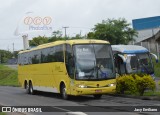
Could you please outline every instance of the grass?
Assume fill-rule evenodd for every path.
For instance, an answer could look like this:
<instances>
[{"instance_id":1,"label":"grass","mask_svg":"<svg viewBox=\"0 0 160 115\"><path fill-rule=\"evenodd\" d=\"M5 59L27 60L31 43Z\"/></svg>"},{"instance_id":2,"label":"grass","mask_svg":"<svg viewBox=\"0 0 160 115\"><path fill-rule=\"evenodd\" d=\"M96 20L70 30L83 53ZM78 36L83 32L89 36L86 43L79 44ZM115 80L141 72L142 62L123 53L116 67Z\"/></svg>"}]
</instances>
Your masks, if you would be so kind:
<instances>
[{"instance_id":1,"label":"grass","mask_svg":"<svg viewBox=\"0 0 160 115\"><path fill-rule=\"evenodd\" d=\"M6 115L6 113L4 113L0 112L0 115Z\"/></svg>"},{"instance_id":2,"label":"grass","mask_svg":"<svg viewBox=\"0 0 160 115\"><path fill-rule=\"evenodd\" d=\"M15 70L3 65L0 65L0 85L3 86L19 86L18 83L18 74L17 70Z\"/></svg>"},{"instance_id":3,"label":"grass","mask_svg":"<svg viewBox=\"0 0 160 115\"><path fill-rule=\"evenodd\" d=\"M156 77L160 77L160 58L158 63L155 62L155 60L153 60L154 66L155 75Z\"/></svg>"},{"instance_id":4,"label":"grass","mask_svg":"<svg viewBox=\"0 0 160 115\"><path fill-rule=\"evenodd\" d=\"M153 91L148 91L143 93L145 94L142 96L160 96L160 92L156 91L157 92Z\"/></svg>"},{"instance_id":5,"label":"grass","mask_svg":"<svg viewBox=\"0 0 160 115\"><path fill-rule=\"evenodd\" d=\"M160 96L160 91L153 91L149 90L151 91L145 91L143 95L144 96ZM124 95L128 95L137 96L141 96L137 93L135 94L131 94L130 91L125 91Z\"/></svg>"}]
</instances>

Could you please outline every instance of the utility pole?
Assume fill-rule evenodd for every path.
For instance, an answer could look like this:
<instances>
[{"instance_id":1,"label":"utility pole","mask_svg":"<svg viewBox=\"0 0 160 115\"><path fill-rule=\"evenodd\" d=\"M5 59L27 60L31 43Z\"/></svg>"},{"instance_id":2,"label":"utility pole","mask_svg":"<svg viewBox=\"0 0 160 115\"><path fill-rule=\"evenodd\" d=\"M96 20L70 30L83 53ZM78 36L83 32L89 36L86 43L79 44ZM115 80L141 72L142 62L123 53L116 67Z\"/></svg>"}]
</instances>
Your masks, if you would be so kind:
<instances>
[{"instance_id":1,"label":"utility pole","mask_svg":"<svg viewBox=\"0 0 160 115\"><path fill-rule=\"evenodd\" d=\"M13 54L14 52L14 42L13 44Z\"/></svg>"},{"instance_id":2,"label":"utility pole","mask_svg":"<svg viewBox=\"0 0 160 115\"><path fill-rule=\"evenodd\" d=\"M13 44L13 59L14 57L14 42Z\"/></svg>"},{"instance_id":3,"label":"utility pole","mask_svg":"<svg viewBox=\"0 0 160 115\"><path fill-rule=\"evenodd\" d=\"M82 31L80 29L80 38L81 36Z\"/></svg>"},{"instance_id":4,"label":"utility pole","mask_svg":"<svg viewBox=\"0 0 160 115\"><path fill-rule=\"evenodd\" d=\"M66 33L66 29L70 27L63 27L65 30L65 41L67 37Z\"/></svg>"}]
</instances>

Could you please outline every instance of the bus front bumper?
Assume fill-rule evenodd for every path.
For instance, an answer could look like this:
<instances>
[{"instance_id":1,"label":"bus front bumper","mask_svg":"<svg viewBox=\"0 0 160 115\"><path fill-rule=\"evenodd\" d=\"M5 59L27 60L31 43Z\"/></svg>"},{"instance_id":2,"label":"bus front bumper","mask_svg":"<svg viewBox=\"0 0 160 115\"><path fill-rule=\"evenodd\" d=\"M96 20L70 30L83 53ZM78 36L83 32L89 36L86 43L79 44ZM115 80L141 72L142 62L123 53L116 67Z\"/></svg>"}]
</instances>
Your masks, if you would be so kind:
<instances>
[{"instance_id":1,"label":"bus front bumper","mask_svg":"<svg viewBox=\"0 0 160 115\"><path fill-rule=\"evenodd\" d=\"M113 87L109 87L97 88L76 88L75 91L74 95L76 96L81 95L88 95L101 94L108 94L106 93L111 94L112 94L116 92L116 86L111 86Z\"/></svg>"}]
</instances>

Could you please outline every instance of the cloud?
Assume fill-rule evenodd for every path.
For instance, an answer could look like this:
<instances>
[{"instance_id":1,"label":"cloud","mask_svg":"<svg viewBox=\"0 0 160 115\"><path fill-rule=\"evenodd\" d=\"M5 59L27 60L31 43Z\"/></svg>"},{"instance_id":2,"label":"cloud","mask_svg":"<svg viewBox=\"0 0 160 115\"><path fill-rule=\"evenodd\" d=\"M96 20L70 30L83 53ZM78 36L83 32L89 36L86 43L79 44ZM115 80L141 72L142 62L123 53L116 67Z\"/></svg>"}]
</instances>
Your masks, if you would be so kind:
<instances>
[{"instance_id":1,"label":"cloud","mask_svg":"<svg viewBox=\"0 0 160 115\"><path fill-rule=\"evenodd\" d=\"M23 47L23 43L21 37L22 36L16 37L13 34L16 28L18 23L20 24L20 28L23 28L23 20L22 18L27 15L24 14L27 12L33 12L31 16L51 16L53 21L52 28L53 26L53 31L56 30L62 30L64 34L64 29L62 29L63 26L67 26L71 27L67 29L67 34L71 36L72 36L78 33L82 32L83 35L87 33L90 29L94 27L94 25L102 21L103 20L110 18L118 18L122 17L126 18L131 24L132 19L156 16L160 15L160 6L159 8L160 1L158 0L103 0L33 0L10 0L4 1L1 0L0 9L0 21L1 19L0 26L0 49L6 49L9 45L11 48L13 41L15 44L15 48L18 49L22 49ZM29 36L31 40L31 38L40 34L42 35L46 33L44 32L35 32L37 33L32 32ZM50 35L50 32L45 34Z\"/></svg>"}]
</instances>

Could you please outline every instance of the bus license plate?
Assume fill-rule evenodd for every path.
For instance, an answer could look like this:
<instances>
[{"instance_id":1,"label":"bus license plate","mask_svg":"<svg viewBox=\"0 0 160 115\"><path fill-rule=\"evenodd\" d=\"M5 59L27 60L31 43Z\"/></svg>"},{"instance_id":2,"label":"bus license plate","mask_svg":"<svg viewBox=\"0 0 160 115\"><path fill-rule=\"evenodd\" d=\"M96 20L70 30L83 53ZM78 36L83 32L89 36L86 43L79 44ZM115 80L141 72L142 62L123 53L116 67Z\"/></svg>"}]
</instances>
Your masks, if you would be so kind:
<instances>
[{"instance_id":1,"label":"bus license plate","mask_svg":"<svg viewBox=\"0 0 160 115\"><path fill-rule=\"evenodd\" d=\"M102 92L102 90L95 90L96 93Z\"/></svg>"}]
</instances>

